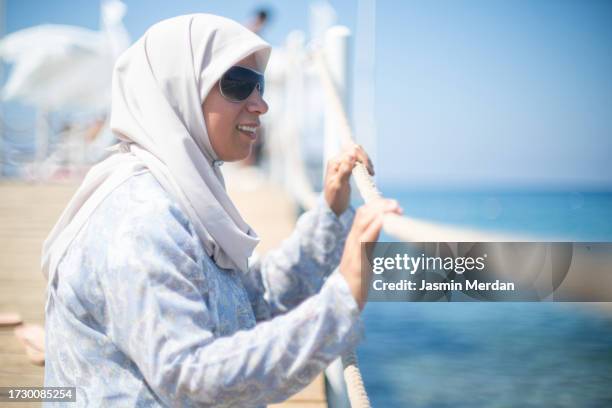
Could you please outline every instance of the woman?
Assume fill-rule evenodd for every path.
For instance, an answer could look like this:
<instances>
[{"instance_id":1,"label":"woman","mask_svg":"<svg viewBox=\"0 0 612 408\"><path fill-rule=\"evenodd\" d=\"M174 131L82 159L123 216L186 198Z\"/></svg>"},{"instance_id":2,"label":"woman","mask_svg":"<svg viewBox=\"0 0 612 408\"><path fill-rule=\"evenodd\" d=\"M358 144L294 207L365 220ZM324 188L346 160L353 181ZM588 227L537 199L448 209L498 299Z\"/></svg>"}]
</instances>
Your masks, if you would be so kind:
<instances>
[{"instance_id":1,"label":"woman","mask_svg":"<svg viewBox=\"0 0 612 408\"><path fill-rule=\"evenodd\" d=\"M263 73L271 48L257 36L230 19L202 14L175 17L152 26L116 63L113 80L111 127L122 142L118 152L91 170L45 243L42 266L48 278L45 386L77 386L77 404L88 406L258 406L286 399L312 381L331 361L357 344L361 334L359 314L366 300L361 290L360 242L377 239L383 212L400 212L396 202L382 201L359 210L347 238L354 211L348 209L350 172L356 161L369 162L363 150L356 148L328 166L324 197L317 208L302 215L292 236L262 261L247 262L259 238L242 219L225 191L220 165L225 161L242 160L249 154L261 116L268 108L262 97L264 89ZM332 273L342 256L338 272Z\"/></svg>"}]
</instances>

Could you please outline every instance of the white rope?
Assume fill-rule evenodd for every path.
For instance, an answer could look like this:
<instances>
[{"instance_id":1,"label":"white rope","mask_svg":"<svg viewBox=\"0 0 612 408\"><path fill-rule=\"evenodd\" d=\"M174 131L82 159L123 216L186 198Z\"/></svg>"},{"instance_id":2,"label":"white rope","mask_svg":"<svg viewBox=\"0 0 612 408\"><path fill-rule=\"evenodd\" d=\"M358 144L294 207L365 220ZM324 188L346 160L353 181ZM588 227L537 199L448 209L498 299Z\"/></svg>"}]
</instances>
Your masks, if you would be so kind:
<instances>
[{"instance_id":1,"label":"white rope","mask_svg":"<svg viewBox=\"0 0 612 408\"><path fill-rule=\"evenodd\" d=\"M371 406L358 365L357 360L356 352L353 349L342 356L342 363L344 371L344 377L347 387L350 404L352 408L370 408ZM350 127L339 97L326 66L323 57L319 51L315 51L315 62L321 78L327 97L337 115L339 121L340 135L342 144L346 147L352 144L352 139ZM382 196L376 188L375 184L365 168L361 163L358 163L352 173L362 196L366 201Z\"/></svg>"},{"instance_id":2,"label":"white rope","mask_svg":"<svg viewBox=\"0 0 612 408\"><path fill-rule=\"evenodd\" d=\"M370 408L371 406L363 381L358 365L357 358L355 351L351 351L342 355L342 363L344 370L344 377L347 387L347 391L349 398L350 404L352 408Z\"/></svg>"}]
</instances>

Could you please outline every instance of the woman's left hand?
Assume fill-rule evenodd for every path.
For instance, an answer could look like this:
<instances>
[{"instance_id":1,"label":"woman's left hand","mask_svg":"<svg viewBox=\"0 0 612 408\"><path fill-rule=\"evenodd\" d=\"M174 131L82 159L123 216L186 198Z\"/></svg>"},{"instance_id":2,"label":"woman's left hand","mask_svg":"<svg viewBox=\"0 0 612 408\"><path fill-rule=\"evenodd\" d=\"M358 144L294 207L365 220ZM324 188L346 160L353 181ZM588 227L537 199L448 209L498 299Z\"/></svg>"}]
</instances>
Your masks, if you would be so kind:
<instances>
[{"instance_id":1,"label":"woman's left hand","mask_svg":"<svg viewBox=\"0 0 612 408\"><path fill-rule=\"evenodd\" d=\"M363 163L366 167L370 175L374 175L373 165L364 149L359 145L355 145L350 148L328 162L326 171L324 191L326 201L334 213L339 217L347 208L350 201L350 184L349 182L351 173L357 162Z\"/></svg>"}]
</instances>

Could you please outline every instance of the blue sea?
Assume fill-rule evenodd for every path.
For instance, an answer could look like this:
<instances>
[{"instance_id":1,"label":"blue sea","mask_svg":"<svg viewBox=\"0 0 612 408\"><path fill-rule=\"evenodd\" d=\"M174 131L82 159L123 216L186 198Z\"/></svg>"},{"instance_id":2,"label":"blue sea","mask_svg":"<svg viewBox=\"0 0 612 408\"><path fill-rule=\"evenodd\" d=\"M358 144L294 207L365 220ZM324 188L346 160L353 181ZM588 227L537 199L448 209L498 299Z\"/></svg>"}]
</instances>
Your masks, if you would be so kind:
<instances>
[{"instance_id":1,"label":"blue sea","mask_svg":"<svg viewBox=\"0 0 612 408\"><path fill-rule=\"evenodd\" d=\"M367 334L357 351L366 387L374 407L470 408L481 407L612 407L612 307L606 313L591 304L561 303L393 303L369 302L363 314ZM565 192L521 193L480 192L474 193L406 192L384 191L385 195L399 200L406 214L423 219L504 232L525 233L547 240L561 240L591 242L612 242L612 193ZM391 237L382 235L381 239L392 241Z\"/></svg>"}]
</instances>

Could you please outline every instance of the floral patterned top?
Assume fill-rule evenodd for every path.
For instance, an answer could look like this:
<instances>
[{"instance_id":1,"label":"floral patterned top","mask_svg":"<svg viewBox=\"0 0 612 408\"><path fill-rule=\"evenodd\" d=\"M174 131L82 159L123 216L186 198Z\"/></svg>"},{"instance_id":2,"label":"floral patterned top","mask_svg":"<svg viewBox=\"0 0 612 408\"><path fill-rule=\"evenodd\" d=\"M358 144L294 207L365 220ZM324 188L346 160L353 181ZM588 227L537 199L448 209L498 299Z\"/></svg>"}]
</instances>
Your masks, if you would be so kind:
<instances>
[{"instance_id":1,"label":"floral patterned top","mask_svg":"<svg viewBox=\"0 0 612 408\"><path fill-rule=\"evenodd\" d=\"M77 406L155 406L252 407L282 401L306 386L328 365L343 353L355 347L364 333L358 307L337 267L354 213L352 207L338 218L321 198L318 207L301 215L294 232L279 248L251 264L248 274L219 268L204 251L191 223L149 172L130 178L111 193L96 210L67 251L60 263L55 277L48 285L46 312L46 351L45 386L77 386Z\"/></svg>"}]
</instances>

